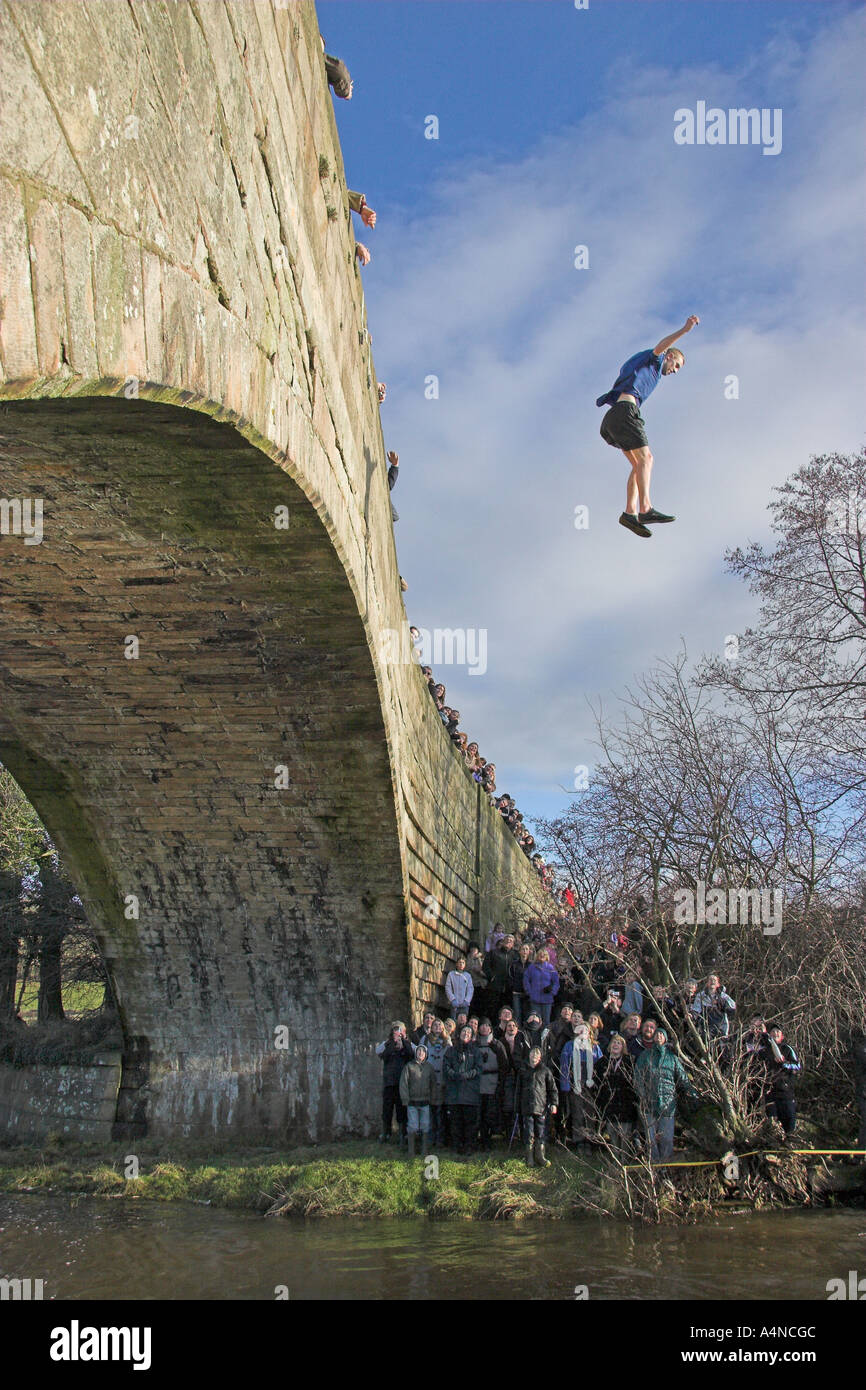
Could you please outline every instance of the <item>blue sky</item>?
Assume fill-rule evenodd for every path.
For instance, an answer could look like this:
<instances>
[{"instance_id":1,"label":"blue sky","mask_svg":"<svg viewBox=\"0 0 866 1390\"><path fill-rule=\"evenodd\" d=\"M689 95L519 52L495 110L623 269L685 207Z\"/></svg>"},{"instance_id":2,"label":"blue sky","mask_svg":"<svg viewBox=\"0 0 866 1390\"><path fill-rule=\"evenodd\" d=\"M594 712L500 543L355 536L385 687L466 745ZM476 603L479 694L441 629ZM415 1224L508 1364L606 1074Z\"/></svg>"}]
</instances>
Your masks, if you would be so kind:
<instances>
[{"instance_id":1,"label":"blue sky","mask_svg":"<svg viewBox=\"0 0 866 1390\"><path fill-rule=\"evenodd\" d=\"M396 535L410 620L424 627L486 628L489 666L483 677L454 666L438 670L466 727L528 818L566 806L576 765L594 763L592 702L612 711L627 682L685 641L690 653L716 652L755 615L750 597L722 567L725 547L766 536L769 490L816 452L854 450L864 442L864 123L862 76L866 15L863 5L833 0L592 0L584 12L567 0L324 0L316 7L329 50L345 58L356 84L352 102L335 102L349 185L363 190L380 217L376 230L355 229L374 254L363 275L377 373L389 386L382 414L386 445L401 454ZM677 327L694 311L702 322L683 342L688 361L679 376L661 383L644 410L656 462L652 502L679 519L643 542L617 527L628 472L621 456L600 441L595 397L610 387L624 358ZM759 146L678 146L673 139L674 111L706 105L782 109L782 150L766 157ZM439 399L425 400L424 379L439 376ZM589 528L575 530L574 507L589 507ZM424 120L439 118L439 140L424 139ZM574 267L576 245L588 246L589 267ZM739 395L724 394L733 374Z\"/></svg>"}]
</instances>

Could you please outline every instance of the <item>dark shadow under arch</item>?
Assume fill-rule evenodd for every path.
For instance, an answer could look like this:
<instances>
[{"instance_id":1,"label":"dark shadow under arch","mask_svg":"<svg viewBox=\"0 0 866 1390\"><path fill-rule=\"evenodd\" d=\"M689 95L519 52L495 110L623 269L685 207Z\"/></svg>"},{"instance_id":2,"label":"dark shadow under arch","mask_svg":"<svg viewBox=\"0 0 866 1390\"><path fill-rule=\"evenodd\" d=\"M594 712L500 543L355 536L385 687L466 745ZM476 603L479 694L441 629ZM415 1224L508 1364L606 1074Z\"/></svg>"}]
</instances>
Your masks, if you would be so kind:
<instances>
[{"instance_id":1,"label":"dark shadow under arch","mask_svg":"<svg viewBox=\"0 0 866 1390\"><path fill-rule=\"evenodd\" d=\"M44 498L44 537L38 546L11 535L0 540L0 755L42 816L82 893L108 963L126 1032L151 1051L146 1114L150 1132L277 1134L312 1140L368 1128L375 1068L368 1044L408 994L407 949L398 824L383 719L366 633L345 571L322 522L299 485L229 425L177 406L111 397L79 397L7 403L0 414L0 497ZM289 507L288 532L272 524L278 505ZM138 900L138 919L123 912L130 895ZM138 656L125 658L128 637L138 638ZM273 1044L277 1027L287 1028L287 1047ZM276 768L285 768L285 787L275 787Z\"/></svg>"}]
</instances>

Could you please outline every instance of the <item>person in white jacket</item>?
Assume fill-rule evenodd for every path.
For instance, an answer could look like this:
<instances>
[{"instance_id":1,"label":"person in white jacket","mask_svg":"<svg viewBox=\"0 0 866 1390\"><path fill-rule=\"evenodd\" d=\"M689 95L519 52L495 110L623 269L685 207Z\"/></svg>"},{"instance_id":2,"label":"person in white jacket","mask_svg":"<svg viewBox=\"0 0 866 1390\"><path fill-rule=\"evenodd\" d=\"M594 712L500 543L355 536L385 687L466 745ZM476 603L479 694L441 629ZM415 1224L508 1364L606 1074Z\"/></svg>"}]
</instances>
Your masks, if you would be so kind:
<instances>
[{"instance_id":1,"label":"person in white jacket","mask_svg":"<svg viewBox=\"0 0 866 1390\"><path fill-rule=\"evenodd\" d=\"M474 984L471 976L466 968L466 958L462 956L457 958L455 968L446 975L445 990L449 1003L452 1017L455 1018L460 1010L468 1012L474 992Z\"/></svg>"}]
</instances>

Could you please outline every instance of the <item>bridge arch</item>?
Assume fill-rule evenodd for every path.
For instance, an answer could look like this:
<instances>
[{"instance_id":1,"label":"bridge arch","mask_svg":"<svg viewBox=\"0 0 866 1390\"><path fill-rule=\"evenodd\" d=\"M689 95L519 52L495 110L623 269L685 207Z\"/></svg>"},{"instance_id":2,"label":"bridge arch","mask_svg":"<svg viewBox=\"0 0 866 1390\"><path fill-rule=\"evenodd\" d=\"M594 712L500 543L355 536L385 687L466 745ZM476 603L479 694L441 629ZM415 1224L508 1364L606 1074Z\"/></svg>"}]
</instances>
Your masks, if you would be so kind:
<instances>
[{"instance_id":1,"label":"bridge arch","mask_svg":"<svg viewBox=\"0 0 866 1390\"><path fill-rule=\"evenodd\" d=\"M16 403L4 413L0 495L43 500L42 543L3 542L2 592L15 617L16 640L4 643L0 756L41 813L84 895L110 969L126 1034L148 1043L151 1129L294 1133L315 1139L357 1128L370 1105L362 1094L353 1113L358 1044L381 1024L381 1012L404 1007L409 987L399 828L380 697L365 629L343 566L322 521L296 483L230 426L188 410L151 401L81 396ZM275 512L285 506L289 529L276 529Z\"/></svg>"},{"instance_id":2,"label":"bridge arch","mask_svg":"<svg viewBox=\"0 0 866 1390\"><path fill-rule=\"evenodd\" d=\"M151 1133L283 1133L302 1141L370 1129L380 1070L372 1048L390 1018L442 997L442 973L456 952L498 918L514 923L540 905L536 876L452 748L415 665L389 662L387 636L405 628L373 364L339 147L313 4L120 5L110 0L8 0L0 9L5 111L28 110L27 122L0 124L0 499L42 499L44 536L37 546L14 534L0 540L0 755L54 833L102 940L135 1056L145 1120ZM139 921L123 916L129 895L139 897ZM274 526L275 507L288 507L288 531ZM137 657L123 655L128 636L140 639Z\"/></svg>"}]
</instances>

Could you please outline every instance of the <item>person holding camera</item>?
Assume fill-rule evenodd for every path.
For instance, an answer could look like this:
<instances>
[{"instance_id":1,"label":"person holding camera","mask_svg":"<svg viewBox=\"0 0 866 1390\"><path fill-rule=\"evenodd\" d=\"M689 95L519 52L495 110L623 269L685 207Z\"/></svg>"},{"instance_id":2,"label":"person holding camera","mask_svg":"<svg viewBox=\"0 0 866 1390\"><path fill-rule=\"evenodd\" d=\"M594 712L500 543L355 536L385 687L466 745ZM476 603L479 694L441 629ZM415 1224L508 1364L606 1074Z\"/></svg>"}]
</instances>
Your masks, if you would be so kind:
<instances>
[{"instance_id":1,"label":"person holding camera","mask_svg":"<svg viewBox=\"0 0 866 1390\"><path fill-rule=\"evenodd\" d=\"M783 1129L786 1138L793 1133L796 1122L796 1100L794 1092L794 1073L801 1071L801 1065L793 1048L784 1041L784 1033L780 1026L776 1025L768 1029L757 1054L765 1068L765 1087L764 1096L766 1112L769 1117L777 1120Z\"/></svg>"},{"instance_id":2,"label":"person holding camera","mask_svg":"<svg viewBox=\"0 0 866 1390\"><path fill-rule=\"evenodd\" d=\"M720 1063L725 1059L727 1052L727 1040L730 1029L730 1017L736 1010L736 1003L723 988L718 974L710 973L703 989L695 993L690 1006L690 1012L701 1032L708 1049L715 1052Z\"/></svg>"},{"instance_id":3,"label":"person holding camera","mask_svg":"<svg viewBox=\"0 0 866 1390\"><path fill-rule=\"evenodd\" d=\"M388 1039L376 1046L376 1052L381 1058L383 1065L382 1124L379 1142L384 1143L390 1140L395 1110L401 1143L406 1133L407 1112L400 1096L400 1079L404 1066L415 1057L413 1048L406 1035L405 1024L397 1020L390 1026Z\"/></svg>"},{"instance_id":4,"label":"person holding camera","mask_svg":"<svg viewBox=\"0 0 866 1390\"><path fill-rule=\"evenodd\" d=\"M606 1050L613 1035L619 1033L621 1024L624 1020L622 1013L622 995L614 989L608 988L606 992L604 1002L600 1011L602 1022L602 1030L598 1040L603 1050Z\"/></svg>"}]
</instances>

